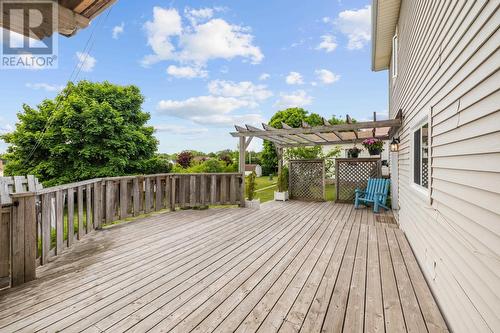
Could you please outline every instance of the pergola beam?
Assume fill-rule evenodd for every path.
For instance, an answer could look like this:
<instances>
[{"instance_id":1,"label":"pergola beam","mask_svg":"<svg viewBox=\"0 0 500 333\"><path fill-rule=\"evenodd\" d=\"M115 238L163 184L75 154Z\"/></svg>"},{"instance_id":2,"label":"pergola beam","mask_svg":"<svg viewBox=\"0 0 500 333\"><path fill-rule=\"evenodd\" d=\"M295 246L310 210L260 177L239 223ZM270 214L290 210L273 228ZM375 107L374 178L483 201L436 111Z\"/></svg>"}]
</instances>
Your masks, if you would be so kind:
<instances>
[{"instance_id":1,"label":"pergola beam","mask_svg":"<svg viewBox=\"0 0 500 333\"><path fill-rule=\"evenodd\" d=\"M348 124L352 124L352 120L350 116L347 113L346 118L346 123ZM357 130L352 130L352 131L354 134L357 140L358 139L359 139L358 135Z\"/></svg>"},{"instance_id":2,"label":"pergola beam","mask_svg":"<svg viewBox=\"0 0 500 333\"><path fill-rule=\"evenodd\" d=\"M343 139L339 132L334 130L332 130L332 133L341 141L343 141ZM323 122L324 125L327 126L332 126L329 121L328 121L324 118L322 118ZM316 134L321 137L322 137L321 134Z\"/></svg>"},{"instance_id":3,"label":"pergola beam","mask_svg":"<svg viewBox=\"0 0 500 333\"><path fill-rule=\"evenodd\" d=\"M390 128L393 127L401 127L401 119L390 119L392 120L387 120L364 122L360 122L348 124L331 125L327 126L317 126L309 128L276 129L263 130L259 130L259 132L252 132L252 136L257 136L261 138L265 138L275 136L284 136L288 135L305 134L332 133L335 131L351 131L363 129L368 129L386 127ZM234 137L249 136L248 132L234 132L230 134Z\"/></svg>"},{"instance_id":4,"label":"pergola beam","mask_svg":"<svg viewBox=\"0 0 500 333\"><path fill-rule=\"evenodd\" d=\"M345 144L348 143L360 143L365 140L363 138L359 138L359 139L346 140L338 141L319 142L313 143L309 143L297 144L289 145L285 144L281 146L284 148L303 147L308 147L316 145L322 146L327 145ZM385 136L378 136L377 139L382 140L388 140L391 138L387 135L383 135Z\"/></svg>"},{"instance_id":5,"label":"pergola beam","mask_svg":"<svg viewBox=\"0 0 500 333\"><path fill-rule=\"evenodd\" d=\"M300 138L306 141L307 142L314 143L316 142L312 140L303 135L299 134L296 134L295 136ZM292 127L284 123L282 123L282 128L287 129L292 129Z\"/></svg>"},{"instance_id":6,"label":"pergola beam","mask_svg":"<svg viewBox=\"0 0 500 333\"><path fill-rule=\"evenodd\" d=\"M291 144L302 143L302 142L295 139L295 138L288 135L279 135L271 137L283 143L280 144ZM272 130L276 130L276 128L274 128L266 124L262 123L262 125L266 132L267 131ZM269 141L273 141L271 140L269 139Z\"/></svg>"}]
</instances>

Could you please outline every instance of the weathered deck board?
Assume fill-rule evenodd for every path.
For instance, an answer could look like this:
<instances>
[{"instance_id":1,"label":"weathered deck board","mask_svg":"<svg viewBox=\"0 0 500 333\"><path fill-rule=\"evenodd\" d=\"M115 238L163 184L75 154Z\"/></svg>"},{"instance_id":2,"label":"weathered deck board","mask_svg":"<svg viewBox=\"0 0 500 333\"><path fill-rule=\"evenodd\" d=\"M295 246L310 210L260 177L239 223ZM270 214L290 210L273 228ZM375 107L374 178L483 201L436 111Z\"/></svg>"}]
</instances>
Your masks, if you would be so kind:
<instances>
[{"instance_id":1,"label":"weathered deck board","mask_svg":"<svg viewBox=\"0 0 500 333\"><path fill-rule=\"evenodd\" d=\"M403 233L390 221L391 213L383 213L379 219L369 209L355 210L351 204L292 202L269 202L257 210L229 208L165 213L101 231L89 236L52 262L38 269L38 280L0 294L0 331L43 332L125 332L192 332L300 332L398 332L403 330L428 331L446 331L446 326Z\"/></svg>"}]
</instances>

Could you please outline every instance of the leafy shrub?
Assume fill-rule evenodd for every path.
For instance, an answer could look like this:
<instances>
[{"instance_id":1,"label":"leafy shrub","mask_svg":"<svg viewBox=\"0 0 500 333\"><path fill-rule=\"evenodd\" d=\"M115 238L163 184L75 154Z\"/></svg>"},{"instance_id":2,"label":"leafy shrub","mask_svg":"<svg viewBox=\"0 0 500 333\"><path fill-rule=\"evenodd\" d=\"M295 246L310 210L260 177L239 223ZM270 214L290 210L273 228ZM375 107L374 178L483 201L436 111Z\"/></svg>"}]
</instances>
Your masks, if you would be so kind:
<instances>
[{"instance_id":1,"label":"leafy shrub","mask_svg":"<svg viewBox=\"0 0 500 333\"><path fill-rule=\"evenodd\" d=\"M237 172L237 165L233 163L233 164L228 165L223 161L213 158L202 161L198 163L192 163L191 167L185 168L178 164L175 164L172 169L172 173L222 173Z\"/></svg>"},{"instance_id":2,"label":"leafy shrub","mask_svg":"<svg viewBox=\"0 0 500 333\"><path fill-rule=\"evenodd\" d=\"M193 155L191 151L183 151L177 155L177 163L181 166L186 169L186 168L190 167L194 156Z\"/></svg>"},{"instance_id":3,"label":"leafy shrub","mask_svg":"<svg viewBox=\"0 0 500 333\"><path fill-rule=\"evenodd\" d=\"M246 178L246 184L247 196L248 200L252 201L253 200L255 196L256 178L256 174L257 173L253 172L248 176Z\"/></svg>"},{"instance_id":4,"label":"leafy shrub","mask_svg":"<svg viewBox=\"0 0 500 333\"><path fill-rule=\"evenodd\" d=\"M289 173L288 168L284 167L283 167L281 171L278 175L277 182L277 188L278 192L283 192L288 191L288 185L289 185L288 181L288 177Z\"/></svg>"}]
</instances>

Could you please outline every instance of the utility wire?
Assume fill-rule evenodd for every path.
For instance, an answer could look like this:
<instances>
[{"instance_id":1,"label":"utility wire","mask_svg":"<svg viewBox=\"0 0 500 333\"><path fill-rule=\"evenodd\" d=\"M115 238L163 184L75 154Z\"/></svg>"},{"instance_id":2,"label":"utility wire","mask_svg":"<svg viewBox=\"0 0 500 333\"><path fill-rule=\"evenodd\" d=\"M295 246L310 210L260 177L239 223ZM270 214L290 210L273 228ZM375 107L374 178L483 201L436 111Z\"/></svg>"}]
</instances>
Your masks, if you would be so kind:
<instances>
[{"instance_id":1,"label":"utility wire","mask_svg":"<svg viewBox=\"0 0 500 333\"><path fill-rule=\"evenodd\" d=\"M76 65L73 69L69 77L68 82L72 82L77 79L83 67L86 62L91 51L95 43L95 34L101 24L106 22L112 10L112 7L110 7L102 20L102 15L98 18L96 23L89 36L82 51L83 57ZM55 106L52 114L49 118L39 138L30 152L26 160L30 160L31 158L39 147L43 139L45 134L52 122L61 104L68 96L70 92L70 89L67 89L65 95L58 100Z\"/></svg>"}]
</instances>

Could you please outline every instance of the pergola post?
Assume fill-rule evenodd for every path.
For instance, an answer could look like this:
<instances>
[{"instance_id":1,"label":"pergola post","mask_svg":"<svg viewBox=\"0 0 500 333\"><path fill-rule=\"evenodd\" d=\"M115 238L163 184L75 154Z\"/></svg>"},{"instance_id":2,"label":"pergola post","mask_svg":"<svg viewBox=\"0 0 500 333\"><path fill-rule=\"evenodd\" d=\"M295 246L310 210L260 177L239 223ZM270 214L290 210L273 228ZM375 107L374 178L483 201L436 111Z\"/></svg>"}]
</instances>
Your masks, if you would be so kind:
<instances>
[{"instance_id":1,"label":"pergola post","mask_svg":"<svg viewBox=\"0 0 500 333\"><path fill-rule=\"evenodd\" d=\"M240 207L245 207L245 188L246 190L245 181L245 161L246 141L246 137L243 136L239 138L239 172L243 175L241 184L240 193Z\"/></svg>"},{"instance_id":2,"label":"pergola post","mask_svg":"<svg viewBox=\"0 0 500 333\"><path fill-rule=\"evenodd\" d=\"M277 147L278 166L278 174L280 174L282 170L283 166L283 148L281 147Z\"/></svg>"}]
</instances>

